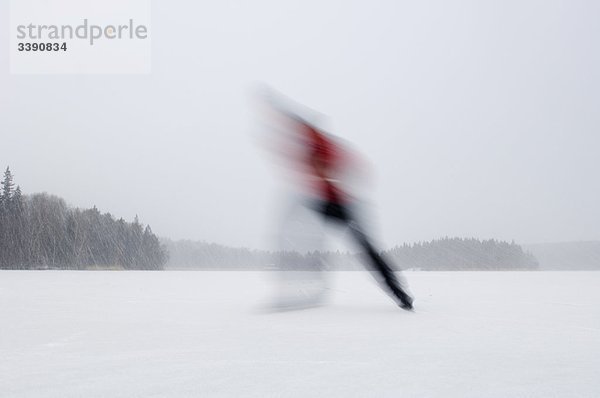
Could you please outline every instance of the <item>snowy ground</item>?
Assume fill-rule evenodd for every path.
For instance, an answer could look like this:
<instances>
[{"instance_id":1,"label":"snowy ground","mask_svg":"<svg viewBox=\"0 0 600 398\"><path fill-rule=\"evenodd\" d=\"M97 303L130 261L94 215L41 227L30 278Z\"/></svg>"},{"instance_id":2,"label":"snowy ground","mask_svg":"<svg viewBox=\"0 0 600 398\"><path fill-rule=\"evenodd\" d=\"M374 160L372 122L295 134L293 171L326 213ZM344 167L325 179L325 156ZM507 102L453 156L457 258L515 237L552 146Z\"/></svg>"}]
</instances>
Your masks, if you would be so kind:
<instances>
[{"instance_id":1,"label":"snowy ground","mask_svg":"<svg viewBox=\"0 0 600 398\"><path fill-rule=\"evenodd\" d=\"M371 282L367 273L333 273L332 302L324 307L293 312L267 313L259 309L270 287L268 273L236 272L117 272L0 271L0 397L313 397L600 397L600 272L489 272L407 273L416 301L416 313L409 313L396 308Z\"/></svg>"}]
</instances>

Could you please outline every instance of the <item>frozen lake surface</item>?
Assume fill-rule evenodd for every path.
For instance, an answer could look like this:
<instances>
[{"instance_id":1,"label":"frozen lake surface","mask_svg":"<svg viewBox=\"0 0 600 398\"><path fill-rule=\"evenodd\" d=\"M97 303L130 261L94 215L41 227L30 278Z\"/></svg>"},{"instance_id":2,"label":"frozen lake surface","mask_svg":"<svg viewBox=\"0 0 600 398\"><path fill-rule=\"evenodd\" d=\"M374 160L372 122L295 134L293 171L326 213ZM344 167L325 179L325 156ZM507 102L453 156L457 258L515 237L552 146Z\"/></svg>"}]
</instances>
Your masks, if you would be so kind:
<instances>
[{"instance_id":1,"label":"frozen lake surface","mask_svg":"<svg viewBox=\"0 0 600 398\"><path fill-rule=\"evenodd\" d=\"M252 272L131 272L1 271L0 276L0 397L407 397L600 397L600 272L424 272L406 273L415 298L416 313L405 312L395 306L363 272L332 273L331 300L327 306L299 311L272 313L260 311L269 290L272 274Z\"/></svg>"}]
</instances>

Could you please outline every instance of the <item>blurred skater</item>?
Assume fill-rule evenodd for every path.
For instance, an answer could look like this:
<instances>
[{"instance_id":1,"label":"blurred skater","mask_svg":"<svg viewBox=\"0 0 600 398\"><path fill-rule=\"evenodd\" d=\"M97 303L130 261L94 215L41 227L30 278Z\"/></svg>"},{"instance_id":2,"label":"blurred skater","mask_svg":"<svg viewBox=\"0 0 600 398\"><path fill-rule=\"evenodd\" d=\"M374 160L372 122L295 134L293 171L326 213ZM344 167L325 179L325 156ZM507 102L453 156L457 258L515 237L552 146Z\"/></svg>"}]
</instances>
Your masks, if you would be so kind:
<instances>
[{"instance_id":1,"label":"blurred skater","mask_svg":"<svg viewBox=\"0 0 600 398\"><path fill-rule=\"evenodd\" d=\"M283 151L284 157L288 164L301 179L305 198L305 206L318 214L325 222L340 225L348 229L372 267L374 276L380 285L399 306L406 310L412 310L413 299L405 290L394 273L392 268L373 245L359 221L353 206L355 200L349 192L344 188L342 183L344 172L352 168L355 160L349 151L334 137L324 132L272 98L272 93L267 102L282 120L285 131L281 132L290 143ZM312 297L307 299L306 303L319 300L320 296L316 294Z\"/></svg>"}]
</instances>

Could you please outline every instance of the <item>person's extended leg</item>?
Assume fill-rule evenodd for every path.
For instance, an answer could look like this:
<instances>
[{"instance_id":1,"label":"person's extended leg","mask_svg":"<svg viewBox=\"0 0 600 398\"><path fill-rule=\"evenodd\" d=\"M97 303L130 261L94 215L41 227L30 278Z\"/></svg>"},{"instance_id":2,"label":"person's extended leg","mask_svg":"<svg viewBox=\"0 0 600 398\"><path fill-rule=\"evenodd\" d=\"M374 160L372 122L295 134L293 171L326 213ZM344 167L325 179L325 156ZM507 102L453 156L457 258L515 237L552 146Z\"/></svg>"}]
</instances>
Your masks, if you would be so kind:
<instances>
[{"instance_id":1,"label":"person's extended leg","mask_svg":"<svg viewBox=\"0 0 600 398\"><path fill-rule=\"evenodd\" d=\"M351 231L354 237L363 249L378 273L382 277L386 287L397 302L403 309L411 310L413 299L405 292L392 269L379 253L375 249L369 241L367 237L355 221L350 221L348 224Z\"/></svg>"},{"instance_id":2,"label":"person's extended leg","mask_svg":"<svg viewBox=\"0 0 600 398\"><path fill-rule=\"evenodd\" d=\"M352 215L348 207L335 203L324 203L319 211L327 218L346 224L349 228L354 238L363 249L379 275L383 280L381 284L385 287L392 296L403 309L411 310L413 300L403 289L391 268L382 257L375 249Z\"/></svg>"}]
</instances>

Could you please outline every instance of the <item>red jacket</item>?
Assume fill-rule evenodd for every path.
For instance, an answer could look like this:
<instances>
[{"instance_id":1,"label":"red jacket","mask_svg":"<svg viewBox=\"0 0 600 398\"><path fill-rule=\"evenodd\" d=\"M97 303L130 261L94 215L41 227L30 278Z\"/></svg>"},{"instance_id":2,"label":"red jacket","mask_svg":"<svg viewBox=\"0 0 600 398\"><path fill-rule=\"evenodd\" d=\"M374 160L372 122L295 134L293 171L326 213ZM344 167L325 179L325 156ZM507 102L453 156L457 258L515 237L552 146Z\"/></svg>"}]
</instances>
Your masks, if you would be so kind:
<instances>
[{"instance_id":1,"label":"red jacket","mask_svg":"<svg viewBox=\"0 0 600 398\"><path fill-rule=\"evenodd\" d=\"M337 203L343 203L348 200L348 195L342 190L338 178L347 160L343 148L339 145L331 138L308 124L302 123L301 128L303 137L306 141L306 157L304 160L311 188L318 198L322 200Z\"/></svg>"}]
</instances>

